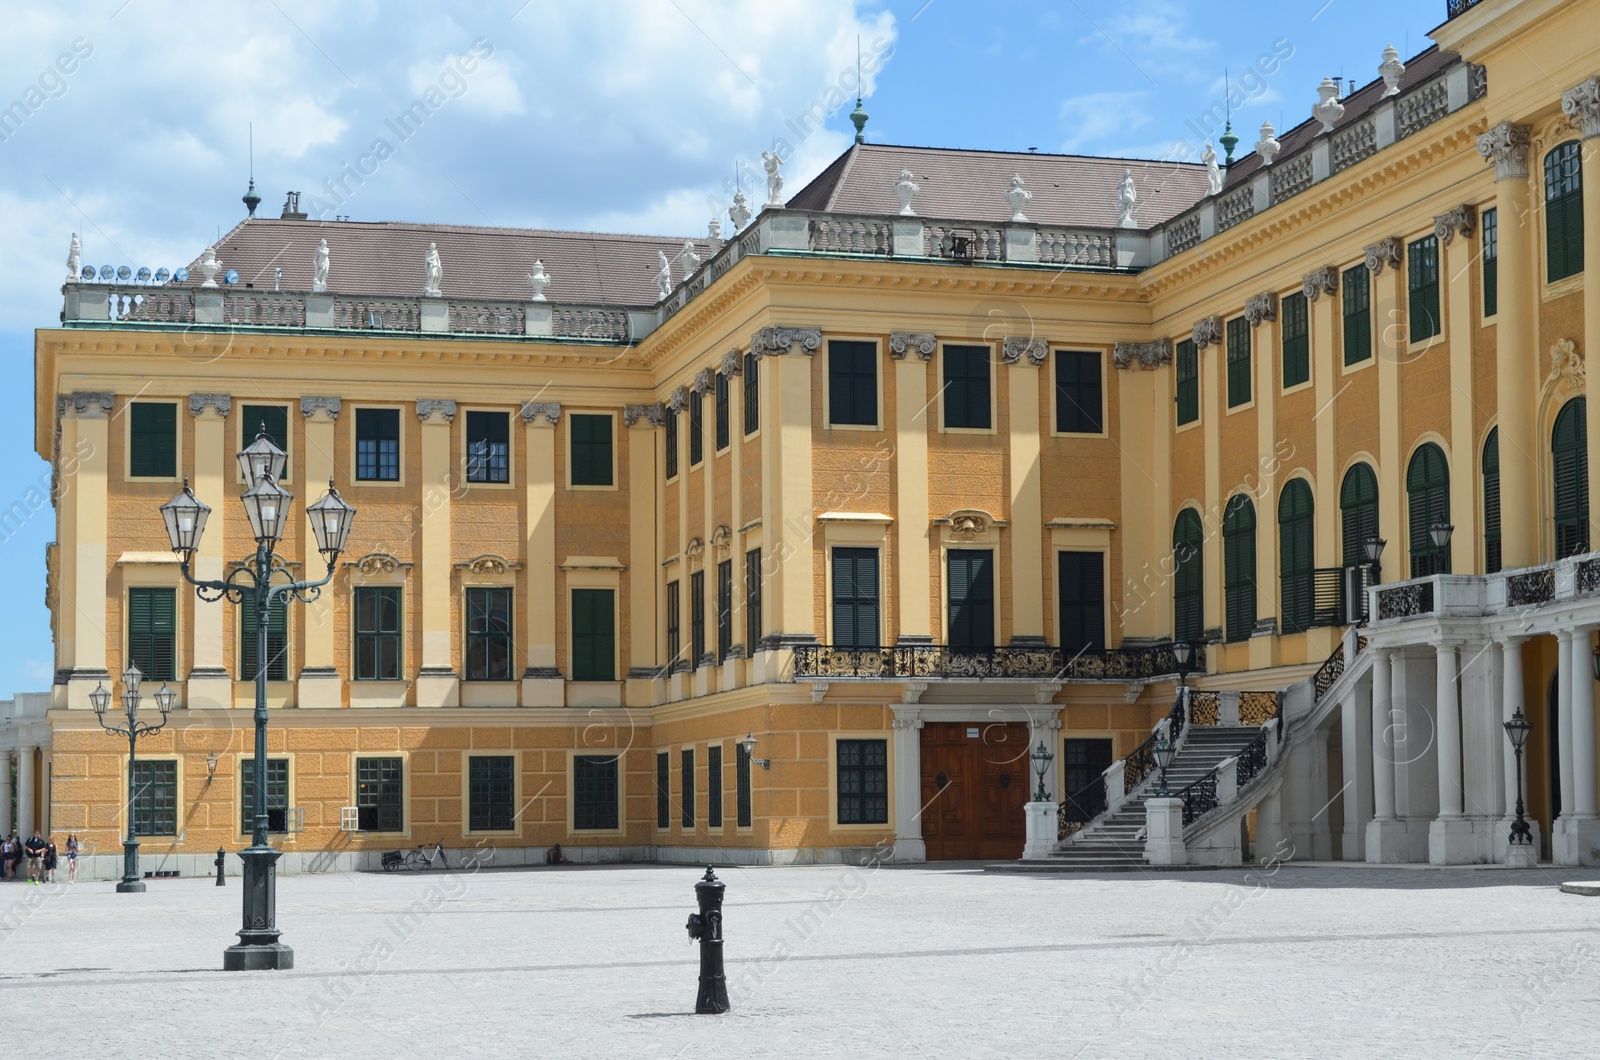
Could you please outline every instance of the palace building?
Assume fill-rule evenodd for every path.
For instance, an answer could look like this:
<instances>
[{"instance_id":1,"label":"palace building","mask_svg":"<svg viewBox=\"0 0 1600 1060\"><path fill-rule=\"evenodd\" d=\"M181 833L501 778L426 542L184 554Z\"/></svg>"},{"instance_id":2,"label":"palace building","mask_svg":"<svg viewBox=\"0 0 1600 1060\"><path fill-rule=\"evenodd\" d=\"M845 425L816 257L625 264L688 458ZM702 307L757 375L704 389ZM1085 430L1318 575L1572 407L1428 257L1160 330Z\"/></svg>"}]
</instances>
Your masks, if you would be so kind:
<instances>
[{"instance_id":1,"label":"palace building","mask_svg":"<svg viewBox=\"0 0 1600 1060\"><path fill-rule=\"evenodd\" d=\"M1427 50L1405 59L1374 44L1371 84L1299 86L1309 119L1200 164L856 144L816 177L691 239L393 223L247 217L176 276L133 276L73 260L60 324L36 334L36 451L53 464L57 534L47 556L56 683L0 727L0 753L17 758L16 823L86 837L92 874L115 876L131 812L147 870L208 871L214 850L248 846L255 674L268 674L270 823L287 871L376 866L383 851L422 844L494 849L495 864L538 862L555 843L572 859L773 862L1035 858L1064 867L1279 857L1437 863L1600 862L1595 713L1600 553L1591 549L1590 468L1600 466L1585 360L1600 343L1600 182L1600 0L1451 0ZM187 483L212 510L193 573L220 579L256 554L234 455L262 431L285 452L295 510L278 552L287 575L315 580L326 570L299 512L331 481L358 514L322 597L271 611L266 658L257 658L254 617L187 586L157 510ZM126 743L101 730L91 695L121 695L127 666L176 695L166 728L141 740L130 779ZM1182 806L1174 834L1144 832L1163 778ZM1535 843L1508 846L1520 783ZM1502 724L1520 715L1532 728L1519 758Z\"/></svg>"}]
</instances>

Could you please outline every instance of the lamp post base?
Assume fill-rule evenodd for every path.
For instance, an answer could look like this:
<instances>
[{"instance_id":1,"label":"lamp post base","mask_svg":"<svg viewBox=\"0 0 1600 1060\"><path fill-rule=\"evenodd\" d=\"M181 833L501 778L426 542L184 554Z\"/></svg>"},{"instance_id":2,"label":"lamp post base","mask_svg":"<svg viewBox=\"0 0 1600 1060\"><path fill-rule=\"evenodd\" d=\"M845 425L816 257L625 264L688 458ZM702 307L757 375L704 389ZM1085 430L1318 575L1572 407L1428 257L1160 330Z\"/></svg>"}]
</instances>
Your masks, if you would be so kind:
<instances>
[{"instance_id":1,"label":"lamp post base","mask_svg":"<svg viewBox=\"0 0 1600 1060\"><path fill-rule=\"evenodd\" d=\"M141 893L146 891L146 886L141 879L138 864L138 854L139 844L136 839L124 840L124 876L115 888L117 893Z\"/></svg>"},{"instance_id":2,"label":"lamp post base","mask_svg":"<svg viewBox=\"0 0 1600 1060\"><path fill-rule=\"evenodd\" d=\"M238 855L243 863L243 925L238 934L240 943L225 948L223 970L241 970L292 969L294 964L292 948L279 942L279 933L275 926L276 863L281 853L269 846L252 846Z\"/></svg>"}]
</instances>

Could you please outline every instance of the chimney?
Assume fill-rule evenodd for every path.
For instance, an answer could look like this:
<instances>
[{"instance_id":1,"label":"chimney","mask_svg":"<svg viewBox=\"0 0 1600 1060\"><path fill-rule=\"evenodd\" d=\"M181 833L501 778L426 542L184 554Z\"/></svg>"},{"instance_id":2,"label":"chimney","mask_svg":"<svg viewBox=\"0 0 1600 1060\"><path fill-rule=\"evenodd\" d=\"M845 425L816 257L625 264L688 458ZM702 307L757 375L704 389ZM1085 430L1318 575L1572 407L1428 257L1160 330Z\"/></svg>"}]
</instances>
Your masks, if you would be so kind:
<instances>
[{"instance_id":1,"label":"chimney","mask_svg":"<svg viewBox=\"0 0 1600 1060\"><path fill-rule=\"evenodd\" d=\"M288 191L280 219L291 220L308 220L308 215L300 210L300 191Z\"/></svg>"}]
</instances>

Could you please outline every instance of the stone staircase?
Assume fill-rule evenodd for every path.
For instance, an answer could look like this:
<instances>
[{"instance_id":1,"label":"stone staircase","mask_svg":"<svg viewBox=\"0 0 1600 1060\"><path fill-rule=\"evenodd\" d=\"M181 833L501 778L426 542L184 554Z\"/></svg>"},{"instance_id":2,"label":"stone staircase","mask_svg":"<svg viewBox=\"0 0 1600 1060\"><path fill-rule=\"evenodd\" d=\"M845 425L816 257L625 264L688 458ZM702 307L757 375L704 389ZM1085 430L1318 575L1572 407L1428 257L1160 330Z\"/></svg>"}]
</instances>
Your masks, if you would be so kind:
<instances>
[{"instance_id":1,"label":"stone staircase","mask_svg":"<svg viewBox=\"0 0 1600 1060\"><path fill-rule=\"evenodd\" d=\"M1059 844L1045 864L1055 870L1092 871L1110 871L1146 868L1143 832L1146 825L1145 799L1154 796L1157 786L1153 773L1148 782L1128 797L1115 812L1103 815ZM1167 776L1169 790L1174 795L1212 771L1223 761L1245 749L1261 732L1257 726L1211 726L1191 725L1169 768Z\"/></svg>"}]
</instances>

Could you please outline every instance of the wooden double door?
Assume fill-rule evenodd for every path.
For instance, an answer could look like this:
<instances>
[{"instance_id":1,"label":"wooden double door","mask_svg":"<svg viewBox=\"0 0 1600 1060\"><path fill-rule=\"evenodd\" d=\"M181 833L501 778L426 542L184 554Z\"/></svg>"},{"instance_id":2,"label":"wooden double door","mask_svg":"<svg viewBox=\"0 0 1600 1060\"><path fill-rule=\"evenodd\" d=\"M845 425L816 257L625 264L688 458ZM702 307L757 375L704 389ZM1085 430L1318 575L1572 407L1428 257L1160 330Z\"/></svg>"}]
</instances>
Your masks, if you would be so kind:
<instances>
[{"instance_id":1,"label":"wooden double door","mask_svg":"<svg viewBox=\"0 0 1600 1060\"><path fill-rule=\"evenodd\" d=\"M921 730L921 828L928 860L1003 860L1020 858L1025 844L1026 828L1024 807L1030 796L1029 730L1027 724L981 722L929 723Z\"/></svg>"}]
</instances>

